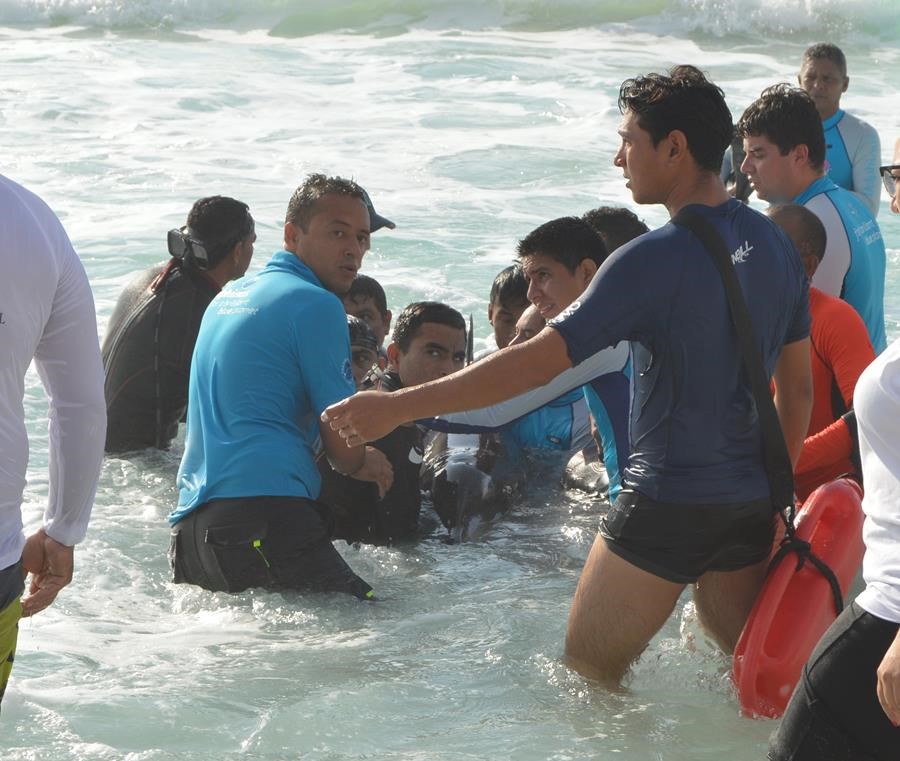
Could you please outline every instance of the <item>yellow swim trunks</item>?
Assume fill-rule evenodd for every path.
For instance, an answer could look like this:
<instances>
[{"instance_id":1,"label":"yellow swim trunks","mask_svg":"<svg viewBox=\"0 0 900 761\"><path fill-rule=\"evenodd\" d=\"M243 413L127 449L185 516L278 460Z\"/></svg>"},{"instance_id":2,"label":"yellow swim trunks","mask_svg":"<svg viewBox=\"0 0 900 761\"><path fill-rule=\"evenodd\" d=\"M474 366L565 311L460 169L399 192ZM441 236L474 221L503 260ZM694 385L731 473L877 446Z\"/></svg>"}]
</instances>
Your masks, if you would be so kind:
<instances>
[{"instance_id":1,"label":"yellow swim trunks","mask_svg":"<svg viewBox=\"0 0 900 761\"><path fill-rule=\"evenodd\" d=\"M19 621L22 615L22 608L20 599L24 590L24 575L21 560L6 568L0 570L0 702L3 697L13 664L16 647Z\"/></svg>"},{"instance_id":2,"label":"yellow swim trunks","mask_svg":"<svg viewBox=\"0 0 900 761\"><path fill-rule=\"evenodd\" d=\"M22 607L19 599L15 599L0 612L0 701L2 701L12 668L15 654L18 631L18 626L22 613Z\"/></svg>"}]
</instances>

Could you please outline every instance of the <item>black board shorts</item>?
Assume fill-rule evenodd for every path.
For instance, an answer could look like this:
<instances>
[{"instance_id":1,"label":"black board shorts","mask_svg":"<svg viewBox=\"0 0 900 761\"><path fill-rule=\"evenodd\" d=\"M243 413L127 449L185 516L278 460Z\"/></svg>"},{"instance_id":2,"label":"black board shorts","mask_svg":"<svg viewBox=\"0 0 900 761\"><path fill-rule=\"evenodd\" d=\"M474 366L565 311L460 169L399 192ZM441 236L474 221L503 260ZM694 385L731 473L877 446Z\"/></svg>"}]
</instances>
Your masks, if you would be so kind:
<instances>
[{"instance_id":1,"label":"black board shorts","mask_svg":"<svg viewBox=\"0 0 900 761\"><path fill-rule=\"evenodd\" d=\"M610 550L637 567L669 581L686 584L692 583L708 571L735 571L761 562L769 556L774 541L775 521L773 508L769 498L749 502L699 505L655 501L630 488L623 488L610 509L601 521L600 532Z\"/></svg>"},{"instance_id":2,"label":"black board shorts","mask_svg":"<svg viewBox=\"0 0 900 761\"><path fill-rule=\"evenodd\" d=\"M281 590L344 592L362 599L374 598L371 586L355 574L334 547L330 538L332 526L328 509L313 500L294 497L247 497L209 501L194 510L172 528L169 554L175 583L192 583L212 591L240 592L250 588Z\"/></svg>"}]
</instances>

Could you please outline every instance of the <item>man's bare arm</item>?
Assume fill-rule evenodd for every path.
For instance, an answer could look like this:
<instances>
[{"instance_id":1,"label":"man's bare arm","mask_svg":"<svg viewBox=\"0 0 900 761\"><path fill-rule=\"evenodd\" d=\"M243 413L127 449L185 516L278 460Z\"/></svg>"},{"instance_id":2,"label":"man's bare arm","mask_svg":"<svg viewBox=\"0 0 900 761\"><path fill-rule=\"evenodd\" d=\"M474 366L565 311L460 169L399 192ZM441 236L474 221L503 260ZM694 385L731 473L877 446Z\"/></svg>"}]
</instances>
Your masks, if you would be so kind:
<instances>
[{"instance_id":1,"label":"man's bare arm","mask_svg":"<svg viewBox=\"0 0 900 761\"><path fill-rule=\"evenodd\" d=\"M785 345L776 363L774 371L775 395L775 404L791 461L792 467L796 467L808 428L813 399L813 388L810 361L810 340L806 338Z\"/></svg>"}]
</instances>

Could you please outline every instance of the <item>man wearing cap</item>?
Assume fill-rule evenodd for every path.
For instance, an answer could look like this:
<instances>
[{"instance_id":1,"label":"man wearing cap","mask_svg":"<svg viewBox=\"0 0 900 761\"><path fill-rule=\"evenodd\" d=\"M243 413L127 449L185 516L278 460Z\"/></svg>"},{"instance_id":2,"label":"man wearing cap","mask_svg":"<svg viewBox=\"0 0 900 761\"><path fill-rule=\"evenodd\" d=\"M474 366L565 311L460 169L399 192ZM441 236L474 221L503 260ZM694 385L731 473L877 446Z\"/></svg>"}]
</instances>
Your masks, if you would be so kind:
<instances>
[{"instance_id":1,"label":"man wearing cap","mask_svg":"<svg viewBox=\"0 0 900 761\"><path fill-rule=\"evenodd\" d=\"M200 199L193 205L184 227L168 232L170 259L141 273L128 284L120 296L108 324L102 350L108 423L105 448L109 454L150 447L167 448L176 434L187 405L190 362L203 314L211 301L226 283L244 274L250 262L256 237L253 219L246 204L229 197L214 196Z\"/></svg>"},{"instance_id":2,"label":"man wearing cap","mask_svg":"<svg viewBox=\"0 0 900 761\"><path fill-rule=\"evenodd\" d=\"M368 193L362 188L358 186L361 192L363 200L369 212L370 224L370 233L373 233L383 228L387 228L393 230L396 226L394 222L381 215L376 211Z\"/></svg>"},{"instance_id":3,"label":"man wearing cap","mask_svg":"<svg viewBox=\"0 0 900 761\"><path fill-rule=\"evenodd\" d=\"M284 228L284 244L261 272L232 283L212 301L203 319L192 359L184 456L177 477L179 503L169 517L174 581L192 583L213 591L239 592L251 588L346 592L363 599L372 597L372 588L348 567L331 543L329 513L318 501L321 480L314 460L320 444L334 469L377 484L381 494L390 487L393 472L382 454L370 447L346 448L340 437L317 419L327 405L355 391L346 318L339 296L348 290L369 247L371 216L360 187L350 180L317 174L308 176L289 201Z\"/></svg>"}]
</instances>

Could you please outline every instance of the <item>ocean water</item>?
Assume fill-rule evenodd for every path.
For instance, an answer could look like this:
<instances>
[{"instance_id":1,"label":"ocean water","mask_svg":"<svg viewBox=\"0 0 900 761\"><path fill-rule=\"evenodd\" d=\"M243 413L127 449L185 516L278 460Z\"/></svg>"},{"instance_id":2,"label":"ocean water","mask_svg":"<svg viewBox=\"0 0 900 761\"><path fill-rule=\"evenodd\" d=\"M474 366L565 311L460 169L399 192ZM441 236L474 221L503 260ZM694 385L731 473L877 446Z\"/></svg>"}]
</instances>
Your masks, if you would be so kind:
<instances>
[{"instance_id":1,"label":"ocean water","mask_svg":"<svg viewBox=\"0 0 900 761\"><path fill-rule=\"evenodd\" d=\"M280 245L281 222L290 191L312 170L355 177L398 229L377 233L362 270L382 280L394 311L417 298L441 299L476 317L476 349L489 346L485 309L491 278L512 259L516 240L550 218L605 204L627 204L653 226L666 220L663 208L635 208L615 167L618 85L627 77L681 63L697 63L723 87L736 117L766 84L793 79L806 44L833 39L848 53L851 83L843 104L879 129L886 161L900 128L900 17L896 0L638 0L634 2L476 0L221 0L0 0L0 131L3 173L41 194L60 215L86 265L96 297L100 335L120 289L133 273L164 258L166 229L180 225L195 198L220 192L248 202L259 226L254 270ZM566 668L560 658L569 602L596 529L599 508L586 498L548 486L535 487L477 542L448 546L437 531L413 548L338 547L380 595L375 605L338 597L249 593L231 596L171 584L165 555L180 442L170 451L105 461L89 535L76 554L76 578L50 610L22 623L18 658L0 721L0 758L20 761L367 759L419 761L620 759L624 760L761 759L773 722L742 719L728 678L729 662L705 640L686 599L646 652L622 692L607 693ZM27 527L38 525L46 496L46 402L36 374L28 378L26 406L33 452L24 507ZM900 222L883 203L880 219L890 254L886 303L890 338L900 334Z\"/></svg>"}]
</instances>

